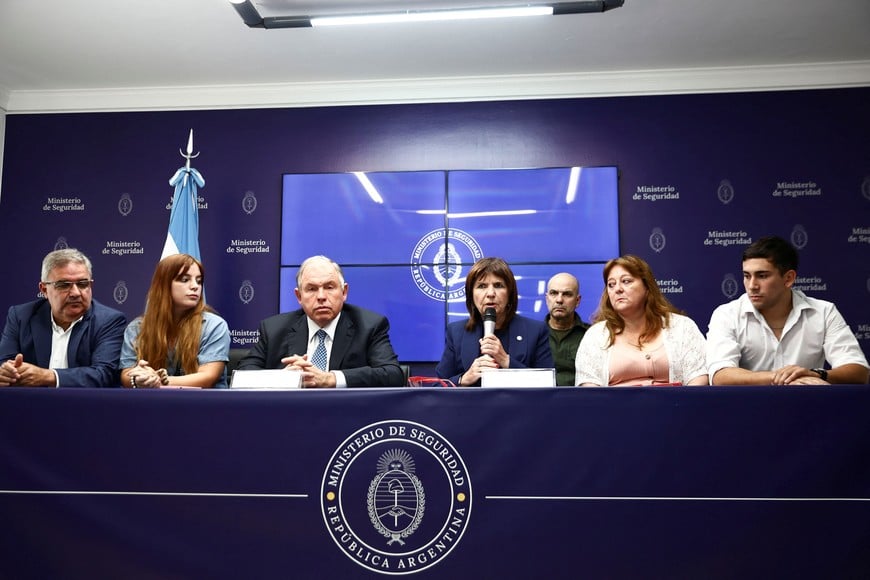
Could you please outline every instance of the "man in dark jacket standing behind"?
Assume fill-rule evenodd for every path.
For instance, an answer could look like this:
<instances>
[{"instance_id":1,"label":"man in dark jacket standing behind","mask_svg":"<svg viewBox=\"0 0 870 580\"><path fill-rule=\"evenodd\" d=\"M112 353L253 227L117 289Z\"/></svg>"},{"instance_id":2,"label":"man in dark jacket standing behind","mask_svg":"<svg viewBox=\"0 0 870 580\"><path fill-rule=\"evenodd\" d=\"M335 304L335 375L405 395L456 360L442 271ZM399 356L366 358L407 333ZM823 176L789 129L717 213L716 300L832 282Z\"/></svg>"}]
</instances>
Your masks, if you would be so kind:
<instances>
[{"instance_id":1,"label":"man in dark jacket standing behind","mask_svg":"<svg viewBox=\"0 0 870 580\"><path fill-rule=\"evenodd\" d=\"M575 358L580 343L589 325L581 320L575 309L580 305L579 283L576 277L567 273L558 273L548 281L546 299L549 312L545 319L549 329L550 347L556 367L556 385L561 386L575 386Z\"/></svg>"}]
</instances>

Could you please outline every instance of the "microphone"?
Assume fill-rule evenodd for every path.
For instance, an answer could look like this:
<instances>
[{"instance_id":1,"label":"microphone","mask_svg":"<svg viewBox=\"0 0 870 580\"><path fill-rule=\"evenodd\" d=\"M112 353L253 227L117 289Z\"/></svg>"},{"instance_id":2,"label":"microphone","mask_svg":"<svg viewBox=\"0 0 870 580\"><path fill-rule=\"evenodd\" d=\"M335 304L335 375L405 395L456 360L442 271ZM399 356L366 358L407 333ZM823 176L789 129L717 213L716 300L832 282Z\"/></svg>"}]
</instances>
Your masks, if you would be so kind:
<instances>
[{"instance_id":1,"label":"microphone","mask_svg":"<svg viewBox=\"0 0 870 580\"><path fill-rule=\"evenodd\" d=\"M484 310L483 318L483 322L484 336L494 335L495 330L496 320L496 313L495 308L489 307Z\"/></svg>"}]
</instances>

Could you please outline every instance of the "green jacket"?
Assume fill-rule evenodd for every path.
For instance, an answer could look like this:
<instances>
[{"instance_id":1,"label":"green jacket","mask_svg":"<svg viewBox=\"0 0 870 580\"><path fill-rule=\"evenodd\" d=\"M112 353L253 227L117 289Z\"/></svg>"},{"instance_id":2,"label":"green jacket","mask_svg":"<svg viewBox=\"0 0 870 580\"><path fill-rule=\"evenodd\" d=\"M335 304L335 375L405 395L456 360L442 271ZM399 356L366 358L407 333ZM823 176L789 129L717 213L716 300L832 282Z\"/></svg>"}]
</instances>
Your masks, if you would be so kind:
<instances>
[{"instance_id":1,"label":"green jacket","mask_svg":"<svg viewBox=\"0 0 870 580\"><path fill-rule=\"evenodd\" d=\"M574 326L568 330L555 330L549 326L550 314L545 317L549 330L549 342L556 369L556 384L560 386L575 386L575 362L577 350L582 339L590 325L582 321L575 311L574 316Z\"/></svg>"}]
</instances>

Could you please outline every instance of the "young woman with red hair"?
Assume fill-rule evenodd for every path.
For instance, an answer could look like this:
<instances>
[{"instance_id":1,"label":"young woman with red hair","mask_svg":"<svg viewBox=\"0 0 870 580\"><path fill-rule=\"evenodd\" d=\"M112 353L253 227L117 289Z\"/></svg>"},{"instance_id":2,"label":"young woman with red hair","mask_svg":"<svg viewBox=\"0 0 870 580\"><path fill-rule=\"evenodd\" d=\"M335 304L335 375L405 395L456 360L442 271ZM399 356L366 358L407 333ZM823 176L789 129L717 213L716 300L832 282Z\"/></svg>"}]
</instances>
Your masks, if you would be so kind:
<instances>
[{"instance_id":1,"label":"young woman with red hair","mask_svg":"<svg viewBox=\"0 0 870 580\"><path fill-rule=\"evenodd\" d=\"M135 388L168 386L186 386L227 388L226 363L229 359L230 338L227 323L205 303L202 291L204 276L203 265L187 253L167 256L159 262L155 270L147 297L145 314L129 324L125 332L120 361L122 386Z\"/></svg>"}]
</instances>

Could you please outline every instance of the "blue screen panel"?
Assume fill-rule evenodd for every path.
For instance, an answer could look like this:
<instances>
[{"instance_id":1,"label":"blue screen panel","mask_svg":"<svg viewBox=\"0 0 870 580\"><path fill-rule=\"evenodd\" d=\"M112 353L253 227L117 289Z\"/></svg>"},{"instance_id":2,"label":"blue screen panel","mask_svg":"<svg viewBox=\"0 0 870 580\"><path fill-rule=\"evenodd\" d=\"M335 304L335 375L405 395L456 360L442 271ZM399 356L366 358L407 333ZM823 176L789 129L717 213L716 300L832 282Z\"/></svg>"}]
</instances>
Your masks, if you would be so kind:
<instances>
[{"instance_id":1,"label":"blue screen panel","mask_svg":"<svg viewBox=\"0 0 870 580\"><path fill-rule=\"evenodd\" d=\"M464 279L475 260L485 256L500 256L510 264L518 280L521 314L542 320L546 314L546 281L555 273L566 271L580 278L582 301L578 311L588 323L602 293L601 271L605 261L619 255L618 205L618 173L615 167L545 169L284 175L280 301L281 312L299 308L293 292L298 265L311 255L324 254L341 264L349 285L349 302L385 314L390 321L392 342L402 362L439 361L443 349L446 323L467 318L464 293Z\"/></svg>"},{"instance_id":2,"label":"blue screen panel","mask_svg":"<svg viewBox=\"0 0 870 580\"><path fill-rule=\"evenodd\" d=\"M510 262L603 261L618 255L618 216L617 171L615 167L508 170L454 171L448 172L448 228L461 230L473 236L485 256L499 256Z\"/></svg>"},{"instance_id":3,"label":"blue screen panel","mask_svg":"<svg viewBox=\"0 0 870 580\"><path fill-rule=\"evenodd\" d=\"M279 312L285 312L292 311L301 308L295 295L296 282L295 277L298 271L298 267L282 267L280 269L279 294L280 298L279 303Z\"/></svg>"},{"instance_id":4,"label":"blue screen panel","mask_svg":"<svg viewBox=\"0 0 870 580\"><path fill-rule=\"evenodd\" d=\"M445 302L428 297L415 283L409 266L342 266L342 270L348 286L347 302L385 315L390 323L390 336L392 344L401 362L420 362L440 360L445 340ZM281 312L298 309L299 305L294 295L296 267L281 267Z\"/></svg>"},{"instance_id":5,"label":"blue screen panel","mask_svg":"<svg viewBox=\"0 0 870 580\"><path fill-rule=\"evenodd\" d=\"M341 264L411 264L414 247L427 232L445 227L445 172L426 172L301 174L283 176L283 204L281 265L297 265L311 255L324 254Z\"/></svg>"}]
</instances>

